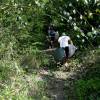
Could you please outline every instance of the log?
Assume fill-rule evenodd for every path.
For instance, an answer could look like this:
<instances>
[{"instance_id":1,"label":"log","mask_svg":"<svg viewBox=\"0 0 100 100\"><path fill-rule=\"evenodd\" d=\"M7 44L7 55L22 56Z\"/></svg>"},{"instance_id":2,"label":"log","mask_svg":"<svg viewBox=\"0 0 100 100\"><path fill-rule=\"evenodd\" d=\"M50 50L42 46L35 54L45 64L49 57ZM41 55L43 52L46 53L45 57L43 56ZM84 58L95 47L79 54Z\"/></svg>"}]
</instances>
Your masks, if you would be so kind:
<instances>
[{"instance_id":1,"label":"log","mask_svg":"<svg viewBox=\"0 0 100 100\"><path fill-rule=\"evenodd\" d=\"M56 50L56 48L52 48L50 49L43 50L40 52L51 52L55 50Z\"/></svg>"}]
</instances>

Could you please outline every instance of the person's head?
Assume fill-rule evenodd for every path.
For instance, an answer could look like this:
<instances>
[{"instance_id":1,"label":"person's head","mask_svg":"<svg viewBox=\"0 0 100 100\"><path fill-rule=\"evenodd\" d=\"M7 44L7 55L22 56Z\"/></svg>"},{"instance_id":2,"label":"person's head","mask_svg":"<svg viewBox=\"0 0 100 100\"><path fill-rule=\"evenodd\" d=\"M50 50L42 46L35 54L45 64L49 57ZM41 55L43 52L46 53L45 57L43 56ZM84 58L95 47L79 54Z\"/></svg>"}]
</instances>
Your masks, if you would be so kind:
<instances>
[{"instance_id":1,"label":"person's head","mask_svg":"<svg viewBox=\"0 0 100 100\"><path fill-rule=\"evenodd\" d=\"M63 36L67 35L63 32L62 35Z\"/></svg>"},{"instance_id":2,"label":"person's head","mask_svg":"<svg viewBox=\"0 0 100 100\"><path fill-rule=\"evenodd\" d=\"M49 30L53 30L53 26L49 26L48 28Z\"/></svg>"}]
</instances>

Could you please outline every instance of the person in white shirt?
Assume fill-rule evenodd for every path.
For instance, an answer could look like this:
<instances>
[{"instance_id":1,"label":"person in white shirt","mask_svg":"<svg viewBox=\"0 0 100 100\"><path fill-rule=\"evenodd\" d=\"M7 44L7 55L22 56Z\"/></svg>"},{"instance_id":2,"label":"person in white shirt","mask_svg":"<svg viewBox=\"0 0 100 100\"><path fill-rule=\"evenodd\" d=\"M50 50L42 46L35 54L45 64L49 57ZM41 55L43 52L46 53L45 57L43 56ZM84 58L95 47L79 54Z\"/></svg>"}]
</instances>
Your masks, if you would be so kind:
<instances>
[{"instance_id":1,"label":"person in white shirt","mask_svg":"<svg viewBox=\"0 0 100 100\"><path fill-rule=\"evenodd\" d=\"M58 42L60 43L60 47L63 48L64 48L66 56L66 58L68 58L69 52L69 44L73 44L73 43L69 36L65 36L67 35L64 33L61 34L63 35L59 37Z\"/></svg>"}]
</instances>

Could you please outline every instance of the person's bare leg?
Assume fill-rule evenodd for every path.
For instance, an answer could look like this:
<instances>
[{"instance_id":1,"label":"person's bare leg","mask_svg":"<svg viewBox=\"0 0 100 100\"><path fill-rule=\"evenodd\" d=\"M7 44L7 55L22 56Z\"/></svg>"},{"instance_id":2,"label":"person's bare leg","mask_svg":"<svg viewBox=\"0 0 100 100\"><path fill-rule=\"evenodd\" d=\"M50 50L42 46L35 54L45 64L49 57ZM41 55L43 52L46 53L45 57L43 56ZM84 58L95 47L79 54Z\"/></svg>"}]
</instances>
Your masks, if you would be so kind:
<instances>
[{"instance_id":1,"label":"person's bare leg","mask_svg":"<svg viewBox=\"0 0 100 100\"><path fill-rule=\"evenodd\" d=\"M65 58L63 64L66 68L68 65L67 61L68 59L69 58Z\"/></svg>"},{"instance_id":2,"label":"person's bare leg","mask_svg":"<svg viewBox=\"0 0 100 100\"><path fill-rule=\"evenodd\" d=\"M55 42L51 41L51 48L54 48L54 43Z\"/></svg>"}]
</instances>

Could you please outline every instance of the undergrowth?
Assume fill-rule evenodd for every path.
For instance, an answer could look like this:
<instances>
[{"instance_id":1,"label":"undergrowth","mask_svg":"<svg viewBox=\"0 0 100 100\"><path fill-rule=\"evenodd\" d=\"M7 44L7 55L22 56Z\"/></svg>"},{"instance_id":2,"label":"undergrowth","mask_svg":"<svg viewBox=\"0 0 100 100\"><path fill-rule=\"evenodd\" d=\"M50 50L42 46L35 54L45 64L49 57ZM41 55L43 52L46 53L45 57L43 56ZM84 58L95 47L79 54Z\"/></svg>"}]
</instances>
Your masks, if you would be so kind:
<instances>
[{"instance_id":1,"label":"undergrowth","mask_svg":"<svg viewBox=\"0 0 100 100\"><path fill-rule=\"evenodd\" d=\"M95 50L89 51L88 56L85 57L85 63L82 64L85 66L86 66L86 71L87 69L86 73L82 73L85 74L83 77L75 82L75 91L77 99L78 100L100 100L100 60L99 62L100 58L100 50L99 49Z\"/></svg>"}]
</instances>

